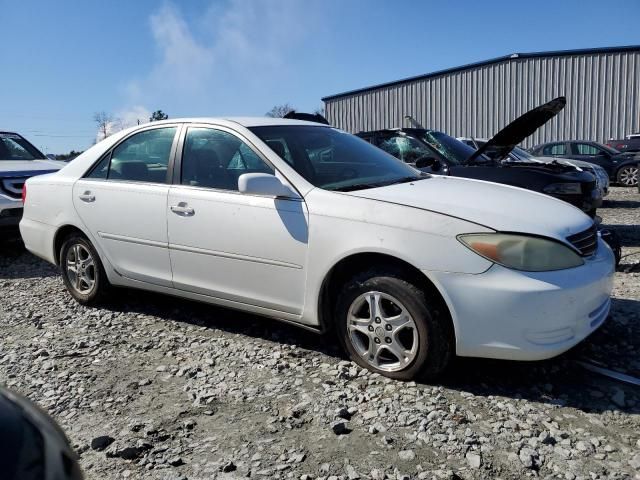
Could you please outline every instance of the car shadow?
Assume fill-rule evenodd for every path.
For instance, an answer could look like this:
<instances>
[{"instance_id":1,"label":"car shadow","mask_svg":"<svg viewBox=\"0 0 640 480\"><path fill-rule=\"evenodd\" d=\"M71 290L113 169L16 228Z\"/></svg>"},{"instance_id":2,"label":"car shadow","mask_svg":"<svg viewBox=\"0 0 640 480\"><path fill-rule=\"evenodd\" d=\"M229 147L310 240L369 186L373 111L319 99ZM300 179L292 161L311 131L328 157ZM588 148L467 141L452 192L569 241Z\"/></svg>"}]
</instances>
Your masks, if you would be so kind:
<instances>
[{"instance_id":1,"label":"car shadow","mask_svg":"<svg viewBox=\"0 0 640 480\"><path fill-rule=\"evenodd\" d=\"M635 247L640 246L640 225L631 224L631 225L601 224L601 228L611 230L617 234L623 247Z\"/></svg>"},{"instance_id":2,"label":"car shadow","mask_svg":"<svg viewBox=\"0 0 640 480\"><path fill-rule=\"evenodd\" d=\"M0 280L6 279L35 278L51 277L58 275L58 271L56 267L36 257L28 252L20 238L9 237L9 238L0 239Z\"/></svg>"},{"instance_id":3,"label":"car shadow","mask_svg":"<svg viewBox=\"0 0 640 480\"><path fill-rule=\"evenodd\" d=\"M640 201L630 200L611 200L603 199L603 203L601 208L636 208L640 207Z\"/></svg>"},{"instance_id":4,"label":"car shadow","mask_svg":"<svg viewBox=\"0 0 640 480\"><path fill-rule=\"evenodd\" d=\"M640 412L640 389L631 386L588 371L575 362L579 359L597 356L590 353L594 348L601 353L617 349L615 339L627 338L621 336L619 319L636 309L640 311L640 301L614 299L612 309L613 315L598 332L574 349L554 359L535 362L521 362L501 360L456 358L442 379L429 385L438 384L450 389L482 396L502 396L516 400L523 399L542 403L572 407L587 413L618 410L636 414ZM296 326L267 318L201 303L148 292L124 290L120 301L109 304L107 308L115 312L132 312L157 316L166 320L180 322L290 345L320 353L338 360L346 359L333 333L317 334ZM623 405L617 404L612 400L619 390L625 393L627 399L636 398Z\"/></svg>"}]
</instances>

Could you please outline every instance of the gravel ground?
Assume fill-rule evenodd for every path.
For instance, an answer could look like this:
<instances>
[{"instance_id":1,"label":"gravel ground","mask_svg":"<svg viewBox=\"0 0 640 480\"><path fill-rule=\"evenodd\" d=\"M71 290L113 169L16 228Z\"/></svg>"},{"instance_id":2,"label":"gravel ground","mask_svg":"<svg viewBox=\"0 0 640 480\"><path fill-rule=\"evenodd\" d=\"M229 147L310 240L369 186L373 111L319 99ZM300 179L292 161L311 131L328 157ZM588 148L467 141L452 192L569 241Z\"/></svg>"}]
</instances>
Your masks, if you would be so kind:
<instances>
[{"instance_id":1,"label":"gravel ground","mask_svg":"<svg viewBox=\"0 0 640 480\"><path fill-rule=\"evenodd\" d=\"M640 195L632 189L614 188L600 213L602 222L622 234L625 256L616 275L611 319L583 344L557 359L535 363L458 359L440 384L402 383L371 374L343 358L331 337L321 337L285 324L227 310L137 291L121 291L117 301L103 309L84 308L75 303L66 292L56 269L8 242L0 247L0 382L30 397L50 412L68 433L88 479L135 478L145 479L276 478L315 479L495 478L512 479L527 477L579 479L640 478L640 389L583 370L575 360L588 357L627 374L640 376Z\"/></svg>"}]
</instances>

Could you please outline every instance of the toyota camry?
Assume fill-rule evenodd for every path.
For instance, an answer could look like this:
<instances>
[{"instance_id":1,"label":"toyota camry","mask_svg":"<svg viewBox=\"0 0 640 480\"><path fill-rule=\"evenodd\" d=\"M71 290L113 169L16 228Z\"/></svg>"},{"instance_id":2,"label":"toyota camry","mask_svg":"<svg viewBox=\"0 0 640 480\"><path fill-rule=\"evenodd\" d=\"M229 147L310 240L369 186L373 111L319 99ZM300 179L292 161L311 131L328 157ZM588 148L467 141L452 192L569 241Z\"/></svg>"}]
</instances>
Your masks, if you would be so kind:
<instances>
[{"instance_id":1,"label":"toyota camry","mask_svg":"<svg viewBox=\"0 0 640 480\"><path fill-rule=\"evenodd\" d=\"M115 292L111 286L140 288L247 311L323 331L333 330L349 356L360 365L393 378L433 377L442 372L453 355L522 360L546 359L564 352L598 328L608 316L614 264L612 252L600 238L591 218L567 203L539 193L484 181L423 173L353 135L325 125L297 120L254 118L164 120L122 131L95 145L58 172L28 179L23 191L25 213L19 226L27 249L59 267L68 292L83 305L96 305Z\"/></svg>"}]
</instances>

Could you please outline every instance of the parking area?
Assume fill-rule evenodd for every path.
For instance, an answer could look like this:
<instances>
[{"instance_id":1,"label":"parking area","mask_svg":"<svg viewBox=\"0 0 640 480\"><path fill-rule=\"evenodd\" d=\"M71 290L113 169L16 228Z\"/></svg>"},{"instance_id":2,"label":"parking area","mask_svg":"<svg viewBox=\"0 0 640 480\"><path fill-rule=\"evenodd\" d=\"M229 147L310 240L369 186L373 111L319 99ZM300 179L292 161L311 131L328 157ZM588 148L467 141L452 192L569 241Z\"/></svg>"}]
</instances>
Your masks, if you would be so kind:
<instances>
[{"instance_id":1,"label":"parking area","mask_svg":"<svg viewBox=\"0 0 640 480\"><path fill-rule=\"evenodd\" d=\"M640 476L640 389L583 369L576 361L585 359L640 378L640 196L635 189L614 187L598 215L623 239L623 258L615 278L611 316L604 326L583 344L557 359L535 363L458 359L440 384L400 383L371 373L344 359L331 336L322 337L285 324L211 306L135 291L121 291L106 309L83 308L68 295L55 268L23 251L18 243L4 242L0 251L0 374L9 387L31 398L48 410L67 432L89 479L122 478L187 479L232 478L480 478L497 477L507 479L534 476L572 479L631 478Z\"/></svg>"}]
</instances>

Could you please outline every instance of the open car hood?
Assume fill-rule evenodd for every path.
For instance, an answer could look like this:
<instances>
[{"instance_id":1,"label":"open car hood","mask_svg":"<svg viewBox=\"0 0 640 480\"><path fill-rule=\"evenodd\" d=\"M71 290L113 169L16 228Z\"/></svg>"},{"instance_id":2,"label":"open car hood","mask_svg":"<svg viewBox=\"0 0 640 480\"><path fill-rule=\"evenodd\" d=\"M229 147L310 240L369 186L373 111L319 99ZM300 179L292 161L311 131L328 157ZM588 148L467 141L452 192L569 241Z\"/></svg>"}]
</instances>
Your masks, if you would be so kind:
<instances>
[{"instance_id":1,"label":"open car hood","mask_svg":"<svg viewBox=\"0 0 640 480\"><path fill-rule=\"evenodd\" d=\"M477 157L483 154L495 161L504 160L514 147L520 143L548 121L559 113L566 106L566 98L562 96L554 99L525 113L510 123L496 134L473 154L466 162L472 163Z\"/></svg>"}]
</instances>

